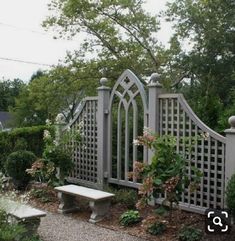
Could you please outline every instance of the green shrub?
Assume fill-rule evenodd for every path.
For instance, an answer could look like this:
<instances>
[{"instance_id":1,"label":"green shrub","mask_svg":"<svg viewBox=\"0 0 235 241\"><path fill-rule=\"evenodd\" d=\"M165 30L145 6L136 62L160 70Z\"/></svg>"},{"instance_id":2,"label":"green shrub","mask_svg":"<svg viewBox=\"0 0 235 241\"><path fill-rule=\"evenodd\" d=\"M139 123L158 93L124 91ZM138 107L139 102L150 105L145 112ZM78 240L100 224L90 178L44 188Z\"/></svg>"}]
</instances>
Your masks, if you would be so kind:
<instances>
[{"instance_id":1,"label":"green shrub","mask_svg":"<svg viewBox=\"0 0 235 241\"><path fill-rule=\"evenodd\" d=\"M158 207L156 210L155 208L155 213L158 215L163 216L167 216L169 213L169 207L165 206L162 206Z\"/></svg>"},{"instance_id":2,"label":"green shrub","mask_svg":"<svg viewBox=\"0 0 235 241\"><path fill-rule=\"evenodd\" d=\"M199 229L189 226L184 226L179 232L179 240L182 241L200 241L202 237L202 231Z\"/></svg>"},{"instance_id":3,"label":"green shrub","mask_svg":"<svg viewBox=\"0 0 235 241\"><path fill-rule=\"evenodd\" d=\"M7 215L4 211L0 209L0 227L2 227L7 221Z\"/></svg>"},{"instance_id":4,"label":"green shrub","mask_svg":"<svg viewBox=\"0 0 235 241\"><path fill-rule=\"evenodd\" d=\"M34 198L37 198L38 199L43 203L53 202L57 200L57 196L53 194L53 189L47 188L33 188L30 192L30 196Z\"/></svg>"},{"instance_id":5,"label":"green shrub","mask_svg":"<svg viewBox=\"0 0 235 241\"><path fill-rule=\"evenodd\" d=\"M142 179L142 185L139 187L141 198L136 205L137 208L141 208L148 203L148 201L152 199L152 196L156 198L161 194L165 196L163 203L164 205L169 203L171 209L170 216L170 221L174 204L178 204L182 194L187 187L191 193L195 191L199 184L202 176L201 170L192 165L191 168L192 174L189 180L186 163L187 162L185 154L176 152L177 138L169 135L159 136L147 128L144 131L143 136L140 136L133 142L137 145L141 145L151 149L154 154L150 164L146 164L141 162L135 162L133 174L137 179ZM195 137L184 137L179 140L180 142L185 143L186 153L190 153L192 144L195 140Z\"/></svg>"},{"instance_id":6,"label":"green shrub","mask_svg":"<svg viewBox=\"0 0 235 241\"><path fill-rule=\"evenodd\" d=\"M130 209L135 208L135 206L138 200L138 191L136 190L125 188L123 188L123 187L119 189L110 186L105 188L105 190L108 192L116 194L115 195L112 202L114 203L118 203L124 205L128 208Z\"/></svg>"},{"instance_id":7,"label":"green shrub","mask_svg":"<svg viewBox=\"0 0 235 241\"><path fill-rule=\"evenodd\" d=\"M159 235L163 234L166 229L166 224L165 224L161 222L157 222L152 224L147 228L147 232L153 235Z\"/></svg>"},{"instance_id":8,"label":"green shrub","mask_svg":"<svg viewBox=\"0 0 235 241\"><path fill-rule=\"evenodd\" d=\"M60 173L63 177L67 175L71 169L72 169L73 165L72 159L70 154L63 149L62 148L61 146L51 146L44 150L43 156L46 160L48 162L54 163L55 166L60 168Z\"/></svg>"},{"instance_id":9,"label":"green shrub","mask_svg":"<svg viewBox=\"0 0 235 241\"><path fill-rule=\"evenodd\" d=\"M5 168L9 176L13 178L14 185L19 189L23 189L27 185L30 180L30 175L26 173L26 169L30 168L32 164L36 159L36 157L32 152L21 150L23 151L18 151L14 152L9 155L5 164Z\"/></svg>"},{"instance_id":10,"label":"green shrub","mask_svg":"<svg viewBox=\"0 0 235 241\"><path fill-rule=\"evenodd\" d=\"M123 226L128 226L132 225L141 221L141 218L139 212L134 210L131 210L127 211L121 215L120 220L120 224Z\"/></svg>"},{"instance_id":11,"label":"green shrub","mask_svg":"<svg viewBox=\"0 0 235 241\"><path fill-rule=\"evenodd\" d=\"M23 241L42 241L38 235L35 235L31 237L27 237L22 240Z\"/></svg>"},{"instance_id":12,"label":"green shrub","mask_svg":"<svg viewBox=\"0 0 235 241\"><path fill-rule=\"evenodd\" d=\"M235 174L234 174L229 181L227 186L226 193L226 202L227 206L231 213L234 219L235 219Z\"/></svg>"},{"instance_id":13,"label":"green shrub","mask_svg":"<svg viewBox=\"0 0 235 241\"><path fill-rule=\"evenodd\" d=\"M128 189L123 189L125 188L118 190L115 197L118 204L119 203L120 203L124 205L128 208L134 208L136 203L138 199L138 195L136 190Z\"/></svg>"},{"instance_id":14,"label":"green shrub","mask_svg":"<svg viewBox=\"0 0 235 241\"><path fill-rule=\"evenodd\" d=\"M54 128L50 126L35 126L31 127L17 128L9 132L0 132L0 154L1 152L0 159L0 170L3 169L6 160L8 155L13 151L24 150L32 151L36 155L40 157L42 156L43 151L44 147L43 134L45 129L50 130L50 132L54 134Z\"/></svg>"}]
</instances>

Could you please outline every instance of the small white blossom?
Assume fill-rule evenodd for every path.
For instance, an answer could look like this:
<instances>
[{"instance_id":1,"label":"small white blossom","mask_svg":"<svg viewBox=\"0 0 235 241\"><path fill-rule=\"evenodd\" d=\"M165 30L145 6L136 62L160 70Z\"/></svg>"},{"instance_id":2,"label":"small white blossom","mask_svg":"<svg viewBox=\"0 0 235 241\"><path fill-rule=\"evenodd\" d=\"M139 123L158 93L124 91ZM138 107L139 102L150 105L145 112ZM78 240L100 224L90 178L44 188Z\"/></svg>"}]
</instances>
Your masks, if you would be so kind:
<instances>
[{"instance_id":1,"label":"small white blossom","mask_svg":"<svg viewBox=\"0 0 235 241\"><path fill-rule=\"evenodd\" d=\"M47 118L45 122L46 124L47 125L51 125L53 123L48 119Z\"/></svg>"},{"instance_id":2,"label":"small white blossom","mask_svg":"<svg viewBox=\"0 0 235 241\"><path fill-rule=\"evenodd\" d=\"M59 145L58 141L57 140L53 140L53 144L56 146Z\"/></svg>"},{"instance_id":3,"label":"small white blossom","mask_svg":"<svg viewBox=\"0 0 235 241\"><path fill-rule=\"evenodd\" d=\"M44 130L43 137L43 139L50 139L51 137L51 135L49 131L48 130Z\"/></svg>"},{"instance_id":4,"label":"small white blossom","mask_svg":"<svg viewBox=\"0 0 235 241\"><path fill-rule=\"evenodd\" d=\"M143 135L149 135L147 134L151 133L151 129L148 127L144 126L143 131Z\"/></svg>"},{"instance_id":5,"label":"small white blossom","mask_svg":"<svg viewBox=\"0 0 235 241\"><path fill-rule=\"evenodd\" d=\"M210 135L208 132L204 132L206 133L201 133L200 135L203 139L208 140L208 139Z\"/></svg>"},{"instance_id":6,"label":"small white blossom","mask_svg":"<svg viewBox=\"0 0 235 241\"><path fill-rule=\"evenodd\" d=\"M65 122L65 118L63 114L61 113L60 113L56 116L55 120L56 124L64 124Z\"/></svg>"},{"instance_id":7,"label":"small white blossom","mask_svg":"<svg viewBox=\"0 0 235 241\"><path fill-rule=\"evenodd\" d=\"M140 145L139 140L138 139L134 139L133 142L134 145Z\"/></svg>"}]
</instances>

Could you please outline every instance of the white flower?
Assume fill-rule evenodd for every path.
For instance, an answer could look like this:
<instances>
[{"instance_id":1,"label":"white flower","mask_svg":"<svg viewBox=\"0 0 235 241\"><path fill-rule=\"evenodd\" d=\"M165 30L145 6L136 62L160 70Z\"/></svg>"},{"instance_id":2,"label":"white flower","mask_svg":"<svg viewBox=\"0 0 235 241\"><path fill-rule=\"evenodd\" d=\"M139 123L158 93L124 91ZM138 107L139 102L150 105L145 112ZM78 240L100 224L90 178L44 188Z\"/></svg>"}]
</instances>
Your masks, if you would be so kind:
<instances>
[{"instance_id":1,"label":"white flower","mask_svg":"<svg viewBox=\"0 0 235 241\"><path fill-rule=\"evenodd\" d=\"M200 134L203 139L208 140L208 139L210 135L208 132L204 132L206 133L202 133Z\"/></svg>"},{"instance_id":2,"label":"white flower","mask_svg":"<svg viewBox=\"0 0 235 241\"><path fill-rule=\"evenodd\" d=\"M48 130L44 130L43 137L43 139L50 139L51 137L51 135L49 131Z\"/></svg>"},{"instance_id":3,"label":"white flower","mask_svg":"<svg viewBox=\"0 0 235 241\"><path fill-rule=\"evenodd\" d=\"M139 140L138 139L134 139L133 142L134 145L140 145Z\"/></svg>"},{"instance_id":4,"label":"white flower","mask_svg":"<svg viewBox=\"0 0 235 241\"><path fill-rule=\"evenodd\" d=\"M53 144L56 146L59 145L58 141L57 140L53 140Z\"/></svg>"},{"instance_id":5,"label":"white flower","mask_svg":"<svg viewBox=\"0 0 235 241\"><path fill-rule=\"evenodd\" d=\"M147 134L151 133L151 129L148 127L144 126L143 131L143 135L149 135Z\"/></svg>"},{"instance_id":6,"label":"white flower","mask_svg":"<svg viewBox=\"0 0 235 241\"><path fill-rule=\"evenodd\" d=\"M65 118L63 114L61 113L60 113L56 116L55 120L56 124L64 124L65 122Z\"/></svg>"},{"instance_id":7,"label":"white flower","mask_svg":"<svg viewBox=\"0 0 235 241\"><path fill-rule=\"evenodd\" d=\"M48 119L47 118L45 122L46 124L47 125L51 125L53 123Z\"/></svg>"}]
</instances>

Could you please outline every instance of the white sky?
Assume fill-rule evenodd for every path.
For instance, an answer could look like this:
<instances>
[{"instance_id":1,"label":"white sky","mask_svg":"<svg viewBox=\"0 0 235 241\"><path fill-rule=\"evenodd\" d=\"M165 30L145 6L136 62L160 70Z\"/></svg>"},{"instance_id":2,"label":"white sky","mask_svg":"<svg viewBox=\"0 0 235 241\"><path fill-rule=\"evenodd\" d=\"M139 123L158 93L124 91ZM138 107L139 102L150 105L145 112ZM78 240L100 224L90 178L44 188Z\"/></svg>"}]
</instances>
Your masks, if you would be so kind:
<instances>
[{"instance_id":1,"label":"white sky","mask_svg":"<svg viewBox=\"0 0 235 241\"><path fill-rule=\"evenodd\" d=\"M50 14L47 8L47 4L51 1L47 0L0 0L0 58L4 58L21 60L52 65L58 63L59 59L63 59L66 55L66 51L71 50L78 49L79 41L60 40L53 40L53 32L46 32L41 26L42 21ZM51 67L28 64L10 61L0 59L0 78L10 79L19 78L27 82L34 73L39 69L47 69ZM146 9L155 14L163 9L167 0L146 0ZM171 30L169 24L164 23L158 37L160 41L166 44L170 36Z\"/></svg>"}]
</instances>

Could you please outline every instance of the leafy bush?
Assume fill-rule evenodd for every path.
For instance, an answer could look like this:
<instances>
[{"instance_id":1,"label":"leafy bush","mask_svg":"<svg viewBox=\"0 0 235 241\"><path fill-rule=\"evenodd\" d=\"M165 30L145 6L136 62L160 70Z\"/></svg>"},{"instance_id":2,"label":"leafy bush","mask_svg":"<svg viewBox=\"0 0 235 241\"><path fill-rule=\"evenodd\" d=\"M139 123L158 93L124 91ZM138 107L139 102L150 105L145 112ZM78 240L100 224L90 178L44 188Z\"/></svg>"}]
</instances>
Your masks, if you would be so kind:
<instances>
[{"instance_id":1,"label":"leafy bush","mask_svg":"<svg viewBox=\"0 0 235 241\"><path fill-rule=\"evenodd\" d=\"M18 151L14 152L9 155L5 164L5 168L9 176L13 178L13 181L16 186L18 189L22 189L26 187L26 186L30 180L30 175L26 173L26 169L31 167L32 163L36 160L36 156L31 152L22 150L23 151Z\"/></svg>"},{"instance_id":2,"label":"leafy bush","mask_svg":"<svg viewBox=\"0 0 235 241\"><path fill-rule=\"evenodd\" d=\"M226 200L227 206L231 212L232 215L235 221L235 174L234 174L229 181L227 186L226 193Z\"/></svg>"},{"instance_id":3,"label":"leafy bush","mask_svg":"<svg viewBox=\"0 0 235 241\"><path fill-rule=\"evenodd\" d=\"M38 159L32 164L31 168L27 169L26 170L27 173L32 176L33 179L41 183L46 183L50 185L54 186L54 184L58 182L56 175L56 171L55 164L52 162L48 162L47 160L43 159Z\"/></svg>"},{"instance_id":4,"label":"leafy bush","mask_svg":"<svg viewBox=\"0 0 235 241\"><path fill-rule=\"evenodd\" d=\"M39 199L40 201L44 203L53 202L57 200L57 197L53 190L54 189L52 189L48 187L42 187L40 188L34 188L30 191L30 195L31 197Z\"/></svg>"},{"instance_id":5,"label":"leafy bush","mask_svg":"<svg viewBox=\"0 0 235 241\"><path fill-rule=\"evenodd\" d=\"M141 221L141 218L139 212L134 210L131 210L127 211L121 215L120 220L120 224L124 226L128 226L132 225Z\"/></svg>"},{"instance_id":6,"label":"leafy bush","mask_svg":"<svg viewBox=\"0 0 235 241\"><path fill-rule=\"evenodd\" d=\"M176 145L177 141L175 137L166 135L167 136L157 136L148 129L145 129L143 135L138 137L134 142L137 145L143 145L147 147L152 149L154 153L151 164L145 164L140 162L136 162L133 173L132 172L134 178L143 180L143 185L140 187L139 192L142 197L137 204L137 208L141 208L146 204L148 200L151 200L152 196L156 197L160 194L166 195L163 204L170 205L172 211L173 203L178 204L180 199L181 195L185 188L189 187L190 191L194 191L196 189L202 175L199 169L193 166L191 166L192 173L191 180L189 180L186 168L186 159L185 155L190 152L190 149L193 142L193 138L189 140L185 138L180 140L184 142L186 147L186 153L177 153L176 149Z\"/></svg>"},{"instance_id":7,"label":"leafy bush","mask_svg":"<svg viewBox=\"0 0 235 241\"><path fill-rule=\"evenodd\" d=\"M153 235L159 235L163 234L166 229L166 224L165 224L161 222L156 222L152 224L147 228L147 232Z\"/></svg>"},{"instance_id":8,"label":"leafy bush","mask_svg":"<svg viewBox=\"0 0 235 241\"><path fill-rule=\"evenodd\" d=\"M133 208L135 208L136 203L138 200L138 195L137 190L132 189L128 188L124 188L122 187L119 189L109 186L105 188L106 191L111 193L115 194L112 201L114 203L118 203L123 205L130 209Z\"/></svg>"},{"instance_id":9,"label":"leafy bush","mask_svg":"<svg viewBox=\"0 0 235 241\"><path fill-rule=\"evenodd\" d=\"M182 241L200 241L202 237L202 231L199 229L189 226L184 226L179 232L179 240Z\"/></svg>"},{"instance_id":10,"label":"leafy bush","mask_svg":"<svg viewBox=\"0 0 235 241\"><path fill-rule=\"evenodd\" d=\"M73 165L72 159L70 154L60 146L51 146L44 150L43 156L47 162L48 163L54 163L55 167L61 168L60 169L60 173L63 177L67 175L71 169L72 169Z\"/></svg>"},{"instance_id":11,"label":"leafy bush","mask_svg":"<svg viewBox=\"0 0 235 241\"><path fill-rule=\"evenodd\" d=\"M41 182L46 182L50 185L55 186L61 185L64 183L64 179L69 173L74 165L71 157L72 153L72 149L70 152L70 148L65 148L66 144L71 140L79 142L81 140L79 131L77 131L75 136L71 131L67 131L63 138L58 138L60 135L60 133L57 133L57 139L54 134L49 131L50 130L45 129L43 133L44 149L43 148L42 158L37 160L27 171L32 177Z\"/></svg>"},{"instance_id":12,"label":"leafy bush","mask_svg":"<svg viewBox=\"0 0 235 241\"><path fill-rule=\"evenodd\" d=\"M27 237L22 240L24 241L42 241L38 235L35 235L31 237Z\"/></svg>"},{"instance_id":13,"label":"leafy bush","mask_svg":"<svg viewBox=\"0 0 235 241\"><path fill-rule=\"evenodd\" d=\"M158 207L156 210L155 208L155 213L158 215L163 216L167 216L169 213L169 207L165 206L162 206Z\"/></svg>"},{"instance_id":14,"label":"leafy bush","mask_svg":"<svg viewBox=\"0 0 235 241\"><path fill-rule=\"evenodd\" d=\"M0 154L1 152L0 159L0 170L4 167L7 157L12 151L25 150L32 151L36 155L41 157L44 148L43 133L45 129L50 130L50 132L54 133L54 128L50 126L32 126L34 127L16 128L9 132L0 132Z\"/></svg>"}]
</instances>

